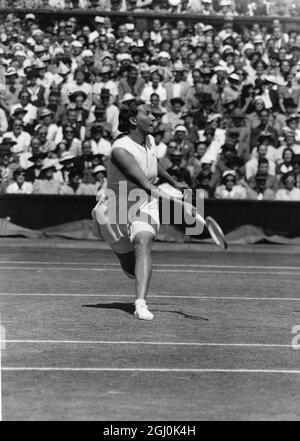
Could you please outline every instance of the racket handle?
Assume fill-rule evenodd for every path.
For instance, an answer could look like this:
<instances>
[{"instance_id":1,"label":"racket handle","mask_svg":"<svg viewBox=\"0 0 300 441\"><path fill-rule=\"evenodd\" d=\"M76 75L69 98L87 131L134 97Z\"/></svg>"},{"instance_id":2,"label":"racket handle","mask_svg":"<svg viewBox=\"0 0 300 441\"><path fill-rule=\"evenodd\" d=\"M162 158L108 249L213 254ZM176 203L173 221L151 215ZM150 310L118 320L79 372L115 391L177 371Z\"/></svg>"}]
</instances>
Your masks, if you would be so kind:
<instances>
[{"instance_id":1,"label":"racket handle","mask_svg":"<svg viewBox=\"0 0 300 441\"><path fill-rule=\"evenodd\" d=\"M197 222L201 223L202 225L206 227L206 223L205 219L198 213L199 212L193 213L193 208L196 212L196 208L189 204L185 203L184 204L184 208L188 214L190 216L195 218Z\"/></svg>"},{"instance_id":2,"label":"racket handle","mask_svg":"<svg viewBox=\"0 0 300 441\"><path fill-rule=\"evenodd\" d=\"M206 228L206 222L204 218L198 213L196 213L196 217L195 215L197 221L204 225Z\"/></svg>"}]
</instances>

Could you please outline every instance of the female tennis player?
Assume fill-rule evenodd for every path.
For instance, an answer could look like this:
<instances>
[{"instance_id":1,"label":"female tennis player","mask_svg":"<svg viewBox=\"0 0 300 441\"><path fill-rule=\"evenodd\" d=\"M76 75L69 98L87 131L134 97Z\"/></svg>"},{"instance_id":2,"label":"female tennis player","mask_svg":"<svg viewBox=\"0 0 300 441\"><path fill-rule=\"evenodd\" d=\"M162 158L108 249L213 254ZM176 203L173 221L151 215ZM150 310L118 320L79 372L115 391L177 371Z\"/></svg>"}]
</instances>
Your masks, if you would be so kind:
<instances>
[{"instance_id":1,"label":"female tennis player","mask_svg":"<svg viewBox=\"0 0 300 441\"><path fill-rule=\"evenodd\" d=\"M159 176L175 189L179 190L175 181L165 170L157 160L154 147L155 143L151 134L155 119L151 112L151 108L142 101L135 100L129 106L121 108L119 118L119 130L123 133L114 142L107 166L107 190L92 212L94 223L99 236L107 242L119 259L122 269L130 278L135 279L136 298L134 315L140 320L153 320L153 314L147 309L146 298L152 272L152 243L159 229L159 198L169 199L175 199L153 184ZM137 194L139 199L138 209L136 205Z\"/></svg>"}]
</instances>

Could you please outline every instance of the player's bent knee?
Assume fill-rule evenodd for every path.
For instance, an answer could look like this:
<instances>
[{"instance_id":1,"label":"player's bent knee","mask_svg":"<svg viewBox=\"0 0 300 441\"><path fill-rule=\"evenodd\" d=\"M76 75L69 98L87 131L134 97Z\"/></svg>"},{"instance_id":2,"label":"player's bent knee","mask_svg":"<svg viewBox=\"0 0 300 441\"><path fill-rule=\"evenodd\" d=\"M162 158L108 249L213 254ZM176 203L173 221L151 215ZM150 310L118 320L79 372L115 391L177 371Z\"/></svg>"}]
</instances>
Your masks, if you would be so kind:
<instances>
[{"instance_id":1,"label":"player's bent knee","mask_svg":"<svg viewBox=\"0 0 300 441\"><path fill-rule=\"evenodd\" d=\"M133 241L134 249L137 250L139 249L147 251L147 250L151 250L153 241L154 239L154 235L148 232L144 232L146 233L138 233L135 237Z\"/></svg>"}]
</instances>

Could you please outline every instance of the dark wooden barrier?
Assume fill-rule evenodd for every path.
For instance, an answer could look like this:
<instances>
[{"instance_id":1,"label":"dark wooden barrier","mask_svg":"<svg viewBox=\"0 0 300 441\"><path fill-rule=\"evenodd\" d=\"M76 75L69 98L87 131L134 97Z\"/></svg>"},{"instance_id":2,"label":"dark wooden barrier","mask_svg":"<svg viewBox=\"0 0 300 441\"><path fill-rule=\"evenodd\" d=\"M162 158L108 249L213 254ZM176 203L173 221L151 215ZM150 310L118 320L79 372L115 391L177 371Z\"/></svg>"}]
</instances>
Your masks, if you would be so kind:
<instances>
[{"instance_id":1,"label":"dark wooden barrier","mask_svg":"<svg viewBox=\"0 0 300 441\"><path fill-rule=\"evenodd\" d=\"M224 231L226 233L242 225L251 225L262 227L266 234L278 234L290 237L295 237L300 236L300 203L295 202L261 201L236 200L232 201L219 200L207 200L205 203L205 216L211 215L221 224ZM91 219L91 211L96 202L95 197L83 196L63 196L41 195L4 195L0 197L0 218L10 217L12 222L20 226L32 229L38 229L84 219Z\"/></svg>"}]
</instances>

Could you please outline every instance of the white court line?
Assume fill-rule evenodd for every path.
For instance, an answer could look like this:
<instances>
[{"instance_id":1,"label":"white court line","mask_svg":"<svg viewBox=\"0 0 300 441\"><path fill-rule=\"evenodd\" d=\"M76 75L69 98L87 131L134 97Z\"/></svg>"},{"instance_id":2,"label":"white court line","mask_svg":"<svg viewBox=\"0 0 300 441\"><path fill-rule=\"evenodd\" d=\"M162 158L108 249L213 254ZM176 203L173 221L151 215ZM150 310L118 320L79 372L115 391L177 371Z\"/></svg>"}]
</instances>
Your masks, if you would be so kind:
<instances>
[{"instance_id":1,"label":"white court line","mask_svg":"<svg viewBox=\"0 0 300 441\"><path fill-rule=\"evenodd\" d=\"M184 295L186 296L164 294L160 295L154 294L149 294L147 298L159 298L182 299L209 300L234 300L257 301L300 301L300 297L298 298L282 297L249 297L227 296L192 296ZM6 293L2 292L4 293L0 293L0 297L32 296L45 297L92 297L107 298L111 297L116 298L125 298L129 299L131 295L115 294L101 294L67 293Z\"/></svg>"},{"instance_id":2,"label":"white court line","mask_svg":"<svg viewBox=\"0 0 300 441\"><path fill-rule=\"evenodd\" d=\"M271 272L273 271L244 271L212 270L199 270L183 269L177 268L179 269L155 269L155 273L176 273L180 272L189 273L202 273L206 274L210 273L215 274L235 274L258 275L293 275L300 276L300 273L281 271ZM44 268L30 266L26 267L16 267L9 266L5 267L0 267L0 270L16 270L20 271L33 270L39 271L43 270L52 271L80 271L109 272L121 272L121 268L90 268L78 267L74 268L66 267L42 267Z\"/></svg>"},{"instance_id":3,"label":"white court line","mask_svg":"<svg viewBox=\"0 0 300 441\"><path fill-rule=\"evenodd\" d=\"M29 371L60 372L146 372L169 373L171 372L176 373L250 373L277 374L300 374L300 370L272 369L227 369L194 368L104 368L106 367L101 368L97 367L92 368L84 367L86 368L60 367L2 367L2 371L6 372Z\"/></svg>"},{"instance_id":4,"label":"white court line","mask_svg":"<svg viewBox=\"0 0 300 441\"><path fill-rule=\"evenodd\" d=\"M199 264L195 264L185 263L181 264L171 263L163 264L165 263L154 263L153 266L156 267L179 267L204 268L223 269L221 268L230 269L251 269L290 270L300 270L300 267L292 266L275 266L253 265L231 265ZM68 262L62 261L58 262L50 261L30 261L0 261L0 265L3 264L22 264L31 265L35 264L48 265L62 265L60 264L68 265L93 266L97 268L105 267L105 269L110 266L115 267L120 267L120 264L115 262L109 263L100 263L97 266L97 262L92 263L88 262Z\"/></svg>"},{"instance_id":5,"label":"white court line","mask_svg":"<svg viewBox=\"0 0 300 441\"><path fill-rule=\"evenodd\" d=\"M222 343L180 342L165 342L133 341L108 341L86 340L88 341L80 340L20 340L6 340L7 344L50 344L76 344L74 345L83 344L108 345L143 345L166 346L185 346L208 347L237 347L270 348L293 348L292 345L286 344L275 344L253 343Z\"/></svg>"}]
</instances>

